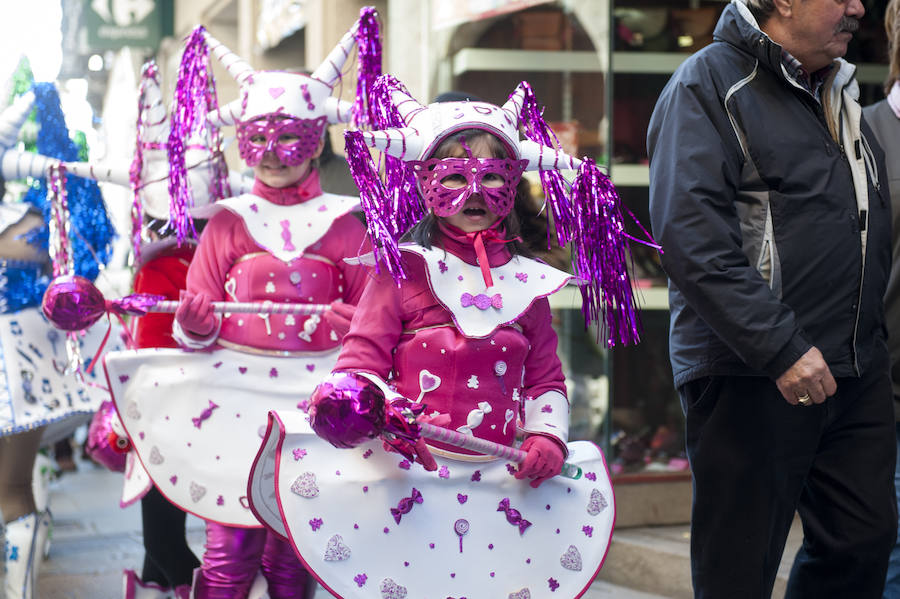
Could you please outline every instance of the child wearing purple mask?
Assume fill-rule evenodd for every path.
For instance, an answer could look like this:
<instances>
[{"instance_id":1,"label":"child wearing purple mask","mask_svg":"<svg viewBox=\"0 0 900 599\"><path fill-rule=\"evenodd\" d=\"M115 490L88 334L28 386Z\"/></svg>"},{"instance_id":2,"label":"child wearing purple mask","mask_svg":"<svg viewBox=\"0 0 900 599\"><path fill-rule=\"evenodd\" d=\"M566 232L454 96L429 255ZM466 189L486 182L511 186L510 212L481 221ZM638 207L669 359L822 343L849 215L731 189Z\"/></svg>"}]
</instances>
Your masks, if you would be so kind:
<instances>
[{"instance_id":1,"label":"child wearing purple mask","mask_svg":"<svg viewBox=\"0 0 900 599\"><path fill-rule=\"evenodd\" d=\"M374 251L358 261L379 266L365 287L331 375L320 384L310 401L309 420L285 411L270 412L270 424L248 485L251 506L269 526L283 533L319 581L337 597L351 597L374 585L386 597L499 597L582 596L605 557L613 525L612 490L602 452L590 442L568 442L569 404L548 297L576 278L534 258L520 238L520 215L533 212L527 198L516 193L524 170L541 170L546 200L562 245L572 243L572 262L584 291L584 310L590 322L603 316L611 339L635 342L637 329L627 272L627 253L615 191L589 158L583 162L555 148L528 83L522 83L503 106L476 101L419 104L387 75L376 82L374 94L382 121L377 130L347 133L347 157L365 209ZM487 455L439 440L416 436L413 416L419 421L449 430L428 432L472 444L490 442L496 453ZM560 476L565 460L585 471L579 480ZM496 457L512 447L525 453L518 465ZM386 154L380 176L369 153L372 147ZM579 169L571 187L561 178L560 169ZM519 140L520 123L530 138Z\"/></svg>"}]
</instances>

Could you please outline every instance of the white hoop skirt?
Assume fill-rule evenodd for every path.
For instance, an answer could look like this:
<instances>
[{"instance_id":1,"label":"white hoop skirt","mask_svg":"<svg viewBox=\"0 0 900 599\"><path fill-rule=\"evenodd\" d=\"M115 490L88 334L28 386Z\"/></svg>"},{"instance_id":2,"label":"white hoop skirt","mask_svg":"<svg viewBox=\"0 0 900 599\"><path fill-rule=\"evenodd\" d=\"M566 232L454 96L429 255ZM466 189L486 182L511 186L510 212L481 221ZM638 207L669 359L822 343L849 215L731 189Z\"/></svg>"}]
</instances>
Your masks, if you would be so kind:
<instances>
[{"instance_id":1,"label":"white hoop skirt","mask_svg":"<svg viewBox=\"0 0 900 599\"><path fill-rule=\"evenodd\" d=\"M323 586L337 598L430 599L462 598L479 599L578 598L589 588L601 566L609 546L615 515L613 494L603 453L594 444L582 441L569 443L569 461L582 467L584 474L578 481L557 477L534 489L511 475L512 465L500 460L473 462L435 456L440 470L429 473L395 453L387 453L377 439L353 449L338 449L315 436L303 414L271 412L266 436L251 472L249 495L252 508L269 527L290 539L295 551Z\"/></svg>"},{"instance_id":2,"label":"white hoop skirt","mask_svg":"<svg viewBox=\"0 0 900 599\"><path fill-rule=\"evenodd\" d=\"M337 350L300 357L278 357L250 354L222 348L211 351L188 352L178 349L147 348L108 354L105 360L106 374L117 411L141 463L160 492L176 506L201 518L236 527L262 527L248 507L247 483L251 466L266 429L268 411L274 409L300 412L297 404L309 399L317 383L330 372L338 354Z\"/></svg>"}]
</instances>

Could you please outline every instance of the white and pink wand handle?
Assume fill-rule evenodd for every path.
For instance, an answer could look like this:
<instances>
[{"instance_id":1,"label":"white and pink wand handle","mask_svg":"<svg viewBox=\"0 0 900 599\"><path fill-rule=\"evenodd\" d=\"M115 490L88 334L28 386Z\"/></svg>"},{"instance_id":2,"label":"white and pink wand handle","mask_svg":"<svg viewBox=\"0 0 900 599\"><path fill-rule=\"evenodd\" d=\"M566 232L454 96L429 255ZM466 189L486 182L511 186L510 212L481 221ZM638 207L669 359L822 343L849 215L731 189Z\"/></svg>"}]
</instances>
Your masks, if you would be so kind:
<instances>
[{"instance_id":1,"label":"white and pink wand handle","mask_svg":"<svg viewBox=\"0 0 900 599\"><path fill-rule=\"evenodd\" d=\"M517 463L521 463L525 460L527 453L519 449L483 439L427 423L418 422L418 426L423 437L492 456L504 459ZM569 463L564 463L560 475L572 479L579 479L582 475L582 467Z\"/></svg>"},{"instance_id":2,"label":"white and pink wand handle","mask_svg":"<svg viewBox=\"0 0 900 599\"><path fill-rule=\"evenodd\" d=\"M77 331L87 329L105 314L110 313L121 315L127 314L140 316L150 312L159 313L174 313L179 305L180 301L166 300L159 296L144 294L135 294L112 300L106 300L100 291L88 279L75 275L64 275L55 278L48 287L42 299L42 309L44 314L55 327L67 331ZM312 314L324 312L331 307L327 304L293 304L265 302L212 302L214 313Z\"/></svg>"}]
</instances>

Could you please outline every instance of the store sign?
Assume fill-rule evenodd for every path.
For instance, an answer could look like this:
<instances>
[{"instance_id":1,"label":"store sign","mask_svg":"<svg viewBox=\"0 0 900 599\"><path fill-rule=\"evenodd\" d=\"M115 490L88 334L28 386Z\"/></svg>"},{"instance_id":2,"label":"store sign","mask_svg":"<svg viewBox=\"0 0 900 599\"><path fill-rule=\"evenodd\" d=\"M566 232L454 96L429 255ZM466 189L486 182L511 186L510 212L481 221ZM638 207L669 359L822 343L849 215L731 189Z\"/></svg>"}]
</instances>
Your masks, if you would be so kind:
<instances>
[{"instance_id":1,"label":"store sign","mask_svg":"<svg viewBox=\"0 0 900 599\"><path fill-rule=\"evenodd\" d=\"M521 10L543 4L550 3L554 0L469 0L465 2L452 2L445 0L431 0L432 29L439 29L446 28L468 22L481 20Z\"/></svg>"},{"instance_id":2,"label":"store sign","mask_svg":"<svg viewBox=\"0 0 900 599\"><path fill-rule=\"evenodd\" d=\"M85 22L88 33L88 45L93 49L118 49L126 46L156 49L162 37L172 33L173 0L83 0L85 11Z\"/></svg>"}]
</instances>

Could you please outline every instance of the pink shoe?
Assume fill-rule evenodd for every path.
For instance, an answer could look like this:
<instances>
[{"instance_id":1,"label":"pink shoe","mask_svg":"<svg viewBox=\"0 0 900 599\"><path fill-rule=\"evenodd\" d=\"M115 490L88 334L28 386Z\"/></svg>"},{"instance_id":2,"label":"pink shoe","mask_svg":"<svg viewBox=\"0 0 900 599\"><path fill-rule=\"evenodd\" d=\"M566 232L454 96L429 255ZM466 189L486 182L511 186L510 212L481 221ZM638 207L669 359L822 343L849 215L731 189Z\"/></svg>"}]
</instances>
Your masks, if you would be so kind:
<instances>
[{"instance_id":1,"label":"pink shoe","mask_svg":"<svg viewBox=\"0 0 900 599\"><path fill-rule=\"evenodd\" d=\"M155 583L144 583L133 570L125 570L123 573L124 577L123 582L123 593L124 599L169 599L173 596L171 589L159 585Z\"/></svg>"}]
</instances>

